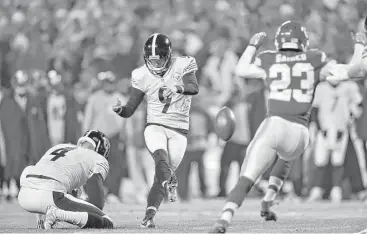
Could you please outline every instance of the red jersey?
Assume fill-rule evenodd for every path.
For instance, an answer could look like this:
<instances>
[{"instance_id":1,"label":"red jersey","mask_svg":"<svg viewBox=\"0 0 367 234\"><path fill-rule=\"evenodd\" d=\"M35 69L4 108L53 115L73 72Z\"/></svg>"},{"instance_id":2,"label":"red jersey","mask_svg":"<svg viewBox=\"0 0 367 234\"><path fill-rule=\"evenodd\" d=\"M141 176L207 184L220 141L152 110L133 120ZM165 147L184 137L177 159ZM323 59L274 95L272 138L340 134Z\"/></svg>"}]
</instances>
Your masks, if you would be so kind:
<instances>
[{"instance_id":1,"label":"red jersey","mask_svg":"<svg viewBox=\"0 0 367 234\"><path fill-rule=\"evenodd\" d=\"M264 70L266 74L265 81L269 88L268 106L267 115L270 116L279 116L288 120L302 124L306 126L308 125L315 89L320 80L320 72L326 63L326 56L324 52L317 50L310 50L305 52L287 51L266 51L261 53L256 57L255 64L256 65Z\"/></svg>"}]
</instances>

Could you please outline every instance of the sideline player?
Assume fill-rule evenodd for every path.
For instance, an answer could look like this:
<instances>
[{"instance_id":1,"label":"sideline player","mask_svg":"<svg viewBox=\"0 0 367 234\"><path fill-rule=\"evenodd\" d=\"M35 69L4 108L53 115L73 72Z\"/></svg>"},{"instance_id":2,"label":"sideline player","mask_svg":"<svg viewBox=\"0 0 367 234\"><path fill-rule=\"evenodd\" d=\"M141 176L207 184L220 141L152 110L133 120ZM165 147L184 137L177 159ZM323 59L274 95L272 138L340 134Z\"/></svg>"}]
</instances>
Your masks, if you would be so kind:
<instances>
[{"instance_id":1,"label":"sideline player","mask_svg":"<svg viewBox=\"0 0 367 234\"><path fill-rule=\"evenodd\" d=\"M315 176L317 180L316 186L311 189L310 194L310 200L317 200L322 199L323 192L322 185L325 172L325 168L330 160L332 165L332 189L330 193L330 197L332 201L339 202L342 200L342 191L341 184L343 179L344 167L343 167L349 136L349 132L350 126L355 118L359 118L363 111L360 105L363 99L356 82L350 81L342 82L335 80L336 81L322 82L317 88L313 105L317 114L317 120L319 131L316 138L315 145L315 163L316 167Z\"/></svg>"},{"instance_id":2,"label":"sideline player","mask_svg":"<svg viewBox=\"0 0 367 234\"><path fill-rule=\"evenodd\" d=\"M272 164L278 154L280 158L286 161L290 161L301 155L308 146L309 140L308 122L315 88L319 81L326 78L339 79L347 79L348 65L335 67L325 66L327 62L325 53L318 50L308 50L309 40L306 30L300 23L292 21L286 21L278 29L275 40L277 51L266 51L258 55L253 63L251 63L257 50L266 36L263 32L254 35L236 67L237 76L264 79L270 89L268 100L267 118L261 124L247 150L245 159L241 169L240 178L228 197L219 219L214 225L211 232L216 233L224 233L228 227L236 210L240 207L246 195L260 175ZM355 52L352 61L353 65L362 58L363 45L355 45Z\"/></svg>"},{"instance_id":3,"label":"sideline player","mask_svg":"<svg viewBox=\"0 0 367 234\"><path fill-rule=\"evenodd\" d=\"M112 220L101 210L103 206L104 200L103 180L107 177L109 166L107 159L110 149L110 145L109 141L102 132L95 130L88 131L78 140L77 145L69 144L59 144L48 150L36 165L26 167L21 176L21 188L18 197L18 201L21 207L30 213L45 214L44 229L51 229L57 221L62 221L67 222L78 226L82 228L113 228ZM73 190L78 189L88 182L96 188L94 196L98 197L96 206L88 202L69 195ZM41 229L43 225L39 223Z\"/></svg>"},{"instance_id":4,"label":"sideline player","mask_svg":"<svg viewBox=\"0 0 367 234\"><path fill-rule=\"evenodd\" d=\"M138 68L133 71L131 80L132 86L130 97L126 105L122 106L120 100L112 109L123 118L131 117L146 95L147 101L147 122L144 134L146 145L152 156L155 162L155 176L153 185L150 190L147 200L147 206L145 216L141 224L142 228L155 228L154 217L164 197L167 189L169 199L172 203L177 200L177 193L176 189L178 185L177 178L175 172L183 157L186 149L187 143L186 137L189 127L189 114L191 103L192 95L196 95L199 91L196 75L197 65L194 58L188 56L176 57L172 57L172 48L170 39L165 34L155 33L149 37L144 46L144 55L145 65Z\"/></svg>"}]
</instances>

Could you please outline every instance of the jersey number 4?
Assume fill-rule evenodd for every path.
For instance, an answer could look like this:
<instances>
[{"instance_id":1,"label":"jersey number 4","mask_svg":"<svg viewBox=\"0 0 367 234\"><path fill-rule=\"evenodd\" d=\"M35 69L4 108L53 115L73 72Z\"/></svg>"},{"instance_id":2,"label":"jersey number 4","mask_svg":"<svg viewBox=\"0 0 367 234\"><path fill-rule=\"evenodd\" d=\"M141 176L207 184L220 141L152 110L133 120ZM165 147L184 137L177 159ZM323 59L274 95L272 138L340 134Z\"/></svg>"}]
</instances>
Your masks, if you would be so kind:
<instances>
[{"instance_id":1,"label":"jersey number 4","mask_svg":"<svg viewBox=\"0 0 367 234\"><path fill-rule=\"evenodd\" d=\"M66 154L68 152L76 148L74 147L67 147L65 148L61 148L56 150L49 154L53 156L54 156L51 160L51 161L55 161L61 157L64 157Z\"/></svg>"},{"instance_id":2,"label":"jersey number 4","mask_svg":"<svg viewBox=\"0 0 367 234\"><path fill-rule=\"evenodd\" d=\"M315 81L314 68L310 63L296 63L291 67L286 64L275 64L270 67L269 72L269 78L274 79L279 78L280 74L280 80L276 80L271 83L270 87L270 91L269 98L271 99L283 101L290 101L292 97L296 101L302 103L311 103L313 96L313 86ZM291 78L300 78L300 89L288 88L291 83Z\"/></svg>"}]
</instances>

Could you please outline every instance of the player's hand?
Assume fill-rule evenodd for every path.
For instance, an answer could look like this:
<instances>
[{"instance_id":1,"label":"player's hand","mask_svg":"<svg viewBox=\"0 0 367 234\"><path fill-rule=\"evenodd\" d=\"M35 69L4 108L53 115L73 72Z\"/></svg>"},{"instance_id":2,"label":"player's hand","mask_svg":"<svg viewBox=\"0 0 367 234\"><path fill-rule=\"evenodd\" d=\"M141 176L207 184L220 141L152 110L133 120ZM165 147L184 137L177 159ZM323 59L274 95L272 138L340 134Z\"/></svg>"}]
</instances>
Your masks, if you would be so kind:
<instances>
[{"instance_id":1,"label":"player's hand","mask_svg":"<svg viewBox=\"0 0 367 234\"><path fill-rule=\"evenodd\" d=\"M121 111L122 105L121 100L117 98L117 102L112 108L113 111L117 113L120 113Z\"/></svg>"},{"instance_id":2,"label":"player's hand","mask_svg":"<svg viewBox=\"0 0 367 234\"><path fill-rule=\"evenodd\" d=\"M163 94L164 99L166 99L170 98L175 94L176 94L178 90L177 89L175 86L168 87L166 86L162 88L164 89Z\"/></svg>"},{"instance_id":3,"label":"player's hand","mask_svg":"<svg viewBox=\"0 0 367 234\"><path fill-rule=\"evenodd\" d=\"M268 35L264 32L259 32L261 33L257 33L252 36L250 40L249 45L254 46L257 50L260 47L267 36Z\"/></svg>"},{"instance_id":4,"label":"player's hand","mask_svg":"<svg viewBox=\"0 0 367 234\"><path fill-rule=\"evenodd\" d=\"M77 189L72 190L71 195L75 197L76 198L80 198L80 197L82 194L82 189L81 188L77 188Z\"/></svg>"},{"instance_id":5,"label":"player's hand","mask_svg":"<svg viewBox=\"0 0 367 234\"><path fill-rule=\"evenodd\" d=\"M353 40L355 43L356 44L360 44L365 45L367 40L366 38L366 34L363 32L356 32L358 33L353 34L355 33L351 33L351 36Z\"/></svg>"}]
</instances>

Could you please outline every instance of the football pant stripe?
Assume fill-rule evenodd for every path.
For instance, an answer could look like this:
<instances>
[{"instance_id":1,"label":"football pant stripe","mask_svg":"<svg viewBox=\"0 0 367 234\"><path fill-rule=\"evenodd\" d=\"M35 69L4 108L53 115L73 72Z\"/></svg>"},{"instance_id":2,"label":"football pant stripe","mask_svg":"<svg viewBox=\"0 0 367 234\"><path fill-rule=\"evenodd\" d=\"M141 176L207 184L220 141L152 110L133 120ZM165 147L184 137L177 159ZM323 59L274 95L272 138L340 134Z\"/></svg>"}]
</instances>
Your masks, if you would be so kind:
<instances>
[{"instance_id":1,"label":"football pant stripe","mask_svg":"<svg viewBox=\"0 0 367 234\"><path fill-rule=\"evenodd\" d=\"M153 35L152 46L152 56L156 56L156 50L155 52L156 48L156 41L158 34L159 33L157 33Z\"/></svg>"},{"instance_id":2,"label":"football pant stripe","mask_svg":"<svg viewBox=\"0 0 367 234\"><path fill-rule=\"evenodd\" d=\"M247 150L247 151L246 157L248 157L248 155L250 155L253 149L253 147L257 140L261 138L266 130L266 129L269 124L270 120L271 119L267 118L264 121L264 122L262 126L260 124L260 126L254 137L249 146Z\"/></svg>"}]
</instances>

